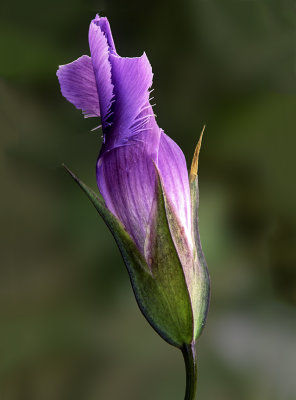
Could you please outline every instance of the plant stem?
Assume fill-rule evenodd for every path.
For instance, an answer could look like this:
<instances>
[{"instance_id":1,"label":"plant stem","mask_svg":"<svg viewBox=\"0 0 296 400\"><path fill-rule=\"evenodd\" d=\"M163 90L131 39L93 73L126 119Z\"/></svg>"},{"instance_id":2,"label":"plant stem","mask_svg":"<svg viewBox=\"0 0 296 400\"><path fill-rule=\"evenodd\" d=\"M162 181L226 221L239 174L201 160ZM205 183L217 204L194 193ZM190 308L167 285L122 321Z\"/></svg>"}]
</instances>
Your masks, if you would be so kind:
<instances>
[{"instance_id":1,"label":"plant stem","mask_svg":"<svg viewBox=\"0 0 296 400\"><path fill-rule=\"evenodd\" d=\"M197 382L197 361L195 343L194 341L189 345L185 345L182 349L182 351L185 363L186 371L186 391L184 400L195 400L196 398Z\"/></svg>"}]
</instances>

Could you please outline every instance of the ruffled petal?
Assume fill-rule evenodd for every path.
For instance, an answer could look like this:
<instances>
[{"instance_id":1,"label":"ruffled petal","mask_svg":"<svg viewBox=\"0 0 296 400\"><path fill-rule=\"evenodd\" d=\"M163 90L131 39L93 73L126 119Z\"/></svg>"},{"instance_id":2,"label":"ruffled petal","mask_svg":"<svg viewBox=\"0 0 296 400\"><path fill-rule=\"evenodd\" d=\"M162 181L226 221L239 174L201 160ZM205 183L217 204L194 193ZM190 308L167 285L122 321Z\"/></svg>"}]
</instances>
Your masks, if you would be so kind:
<instances>
[{"instance_id":1,"label":"ruffled petal","mask_svg":"<svg viewBox=\"0 0 296 400\"><path fill-rule=\"evenodd\" d=\"M101 25L106 29L109 25L107 20L97 16L90 24L89 33L89 43L92 61L99 98L101 119L104 133L110 124L108 120L111 114L111 108L113 96L113 86L111 78L111 65L109 61L109 55L110 47L113 43L110 38L112 38L111 33L109 28L108 34L102 30Z\"/></svg>"},{"instance_id":2,"label":"ruffled petal","mask_svg":"<svg viewBox=\"0 0 296 400\"><path fill-rule=\"evenodd\" d=\"M57 74L63 96L77 108L82 110L86 117L93 117L100 116L100 111L99 100L93 67L90 56L84 55L73 62L68 64L59 66Z\"/></svg>"},{"instance_id":3,"label":"ruffled petal","mask_svg":"<svg viewBox=\"0 0 296 400\"><path fill-rule=\"evenodd\" d=\"M124 58L112 53L109 57L112 68L112 81L114 85L114 96L115 100L114 107L114 114L112 120L112 127L106 138L106 146L105 150L118 146L126 144L141 132L146 132L148 136L151 129L149 122L153 124L154 116L152 109L149 103L149 89L152 84L152 71L151 66L145 53L141 57L129 58Z\"/></svg>"},{"instance_id":4,"label":"ruffled petal","mask_svg":"<svg viewBox=\"0 0 296 400\"><path fill-rule=\"evenodd\" d=\"M99 27L104 34L107 40L108 45L109 47L109 51L113 51L116 52L115 45L113 39L111 30L109 22L107 18L105 17L101 17L97 14L95 18L92 22Z\"/></svg>"},{"instance_id":5,"label":"ruffled petal","mask_svg":"<svg viewBox=\"0 0 296 400\"><path fill-rule=\"evenodd\" d=\"M168 136L163 131L161 134L158 155L158 166L163 182L166 194L174 207L181 223L185 230L188 240L192 245L191 234L191 211L190 203L191 205L190 191L188 175L185 157L182 151L176 143Z\"/></svg>"}]
</instances>

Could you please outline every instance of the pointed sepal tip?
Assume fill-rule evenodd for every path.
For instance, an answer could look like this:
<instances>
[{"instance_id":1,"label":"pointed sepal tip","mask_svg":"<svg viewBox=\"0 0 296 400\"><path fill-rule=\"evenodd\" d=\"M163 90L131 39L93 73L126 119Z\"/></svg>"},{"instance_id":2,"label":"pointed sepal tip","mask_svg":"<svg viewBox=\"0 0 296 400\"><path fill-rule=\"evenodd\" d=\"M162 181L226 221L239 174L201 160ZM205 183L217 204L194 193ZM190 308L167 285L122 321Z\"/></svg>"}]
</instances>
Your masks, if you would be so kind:
<instances>
[{"instance_id":1,"label":"pointed sepal tip","mask_svg":"<svg viewBox=\"0 0 296 400\"><path fill-rule=\"evenodd\" d=\"M192 161L189 177L190 184L191 183L195 180L195 179L198 173L198 162L199 156L202 140L206 125L204 125L198 142L196 146Z\"/></svg>"}]
</instances>

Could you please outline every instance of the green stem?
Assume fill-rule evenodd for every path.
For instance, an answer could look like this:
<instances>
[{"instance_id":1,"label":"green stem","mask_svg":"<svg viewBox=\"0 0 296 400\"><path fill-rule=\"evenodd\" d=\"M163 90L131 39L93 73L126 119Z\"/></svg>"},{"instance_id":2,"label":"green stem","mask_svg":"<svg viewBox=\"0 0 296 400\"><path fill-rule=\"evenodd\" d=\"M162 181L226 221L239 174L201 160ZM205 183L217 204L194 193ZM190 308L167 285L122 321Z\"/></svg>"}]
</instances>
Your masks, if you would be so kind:
<instances>
[{"instance_id":1,"label":"green stem","mask_svg":"<svg viewBox=\"0 0 296 400\"><path fill-rule=\"evenodd\" d=\"M196 353L195 342L191 342L193 343L189 345L184 345L182 351L185 363L186 371L186 391L184 400L195 400L196 398L197 382L197 360Z\"/></svg>"}]
</instances>

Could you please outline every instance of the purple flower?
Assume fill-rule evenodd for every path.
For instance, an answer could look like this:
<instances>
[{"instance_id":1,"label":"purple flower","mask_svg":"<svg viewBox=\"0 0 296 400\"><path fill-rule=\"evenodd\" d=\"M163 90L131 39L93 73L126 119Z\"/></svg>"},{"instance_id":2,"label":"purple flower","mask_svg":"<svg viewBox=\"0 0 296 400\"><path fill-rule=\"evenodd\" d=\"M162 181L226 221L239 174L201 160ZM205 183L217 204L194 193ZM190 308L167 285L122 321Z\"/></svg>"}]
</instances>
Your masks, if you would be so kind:
<instances>
[{"instance_id":1,"label":"purple flower","mask_svg":"<svg viewBox=\"0 0 296 400\"><path fill-rule=\"evenodd\" d=\"M89 42L91 57L85 55L71 63L60 67L57 73L63 96L84 112L85 117L101 117L103 136L103 143L97 162L97 184L108 208L122 223L133 239L141 253L145 256L149 265L147 245L147 233L154 217L153 206L157 197L156 166L159 172L166 195L182 227L190 252L193 248L192 235L191 206L189 182L185 158L179 146L158 127L149 97L150 96L153 76L151 66L145 53L140 57L128 58L119 56L116 51L108 20L97 15L91 22L89 30Z\"/></svg>"},{"instance_id":2,"label":"purple flower","mask_svg":"<svg viewBox=\"0 0 296 400\"><path fill-rule=\"evenodd\" d=\"M69 171L73 177L90 199L110 229L118 245L129 273L134 292L140 308L149 322L163 338L183 351L187 373L186 400L194 400L196 390L196 364L195 341L199 336L205 323L209 299L209 279L206 264L201 247L198 229L198 183L197 170L200 140L193 158L189 182L185 158L179 146L158 127L150 100L152 81L152 70L145 53L139 58L121 58L116 51L108 20L97 15L91 22L89 30L89 41L91 57L85 55L71 63L60 67L57 73L63 95L88 117L100 117L103 131L103 143L97 162L96 176L100 195L95 193Z\"/></svg>"}]
</instances>

